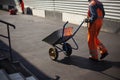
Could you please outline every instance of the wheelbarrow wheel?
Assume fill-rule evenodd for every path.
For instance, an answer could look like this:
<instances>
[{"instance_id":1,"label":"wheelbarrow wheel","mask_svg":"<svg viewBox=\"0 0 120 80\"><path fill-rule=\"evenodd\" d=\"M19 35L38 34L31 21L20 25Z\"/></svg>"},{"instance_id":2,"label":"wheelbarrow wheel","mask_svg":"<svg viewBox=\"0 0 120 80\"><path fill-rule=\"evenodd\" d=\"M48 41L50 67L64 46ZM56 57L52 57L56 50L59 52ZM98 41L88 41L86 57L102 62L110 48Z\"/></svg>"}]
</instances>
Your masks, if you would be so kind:
<instances>
[{"instance_id":1,"label":"wheelbarrow wheel","mask_svg":"<svg viewBox=\"0 0 120 80\"><path fill-rule=\"evenodd\" d=\"M72 53L72 48L70 44L69 43L65 43L64 45L63 43L63 50L66 52L64 54L69 57Z\"/></svg>"},{"instance_id":2,"label":"wheelbarrow wheel","mask_svg":"<svg viewBox=\"0 0 120 80\"><path fill-rule=\"evenodd\" d=\"M58 52L56 48L50 48L49 51L49 55L51 59L55 61L56 59L57 61L58 56Z\"/></svg>"}]
</instances>

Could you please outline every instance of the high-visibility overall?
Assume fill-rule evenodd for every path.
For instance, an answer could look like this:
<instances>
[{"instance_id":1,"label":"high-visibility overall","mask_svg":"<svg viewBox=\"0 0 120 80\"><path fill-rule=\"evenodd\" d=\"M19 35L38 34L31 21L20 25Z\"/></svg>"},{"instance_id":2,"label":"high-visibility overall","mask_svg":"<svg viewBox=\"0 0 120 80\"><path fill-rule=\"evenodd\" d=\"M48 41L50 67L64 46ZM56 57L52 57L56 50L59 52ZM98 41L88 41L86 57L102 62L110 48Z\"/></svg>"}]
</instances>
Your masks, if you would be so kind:
<instances>
[{"instance_id":1,"label":"high-visibility overall","mask_svg":"<svg viewBox=\"0 0 120 80\"><path fill-rule=\"evenodd\" d=\"M24 4L23 0L19 0L20 5L23 15L24 13Z\"/></svg>"},{"instance_id":2,"label":"high-visibility overall","mask_svg":"<svg viewBox=\"0 0 120 80\"><path fill-rule=\"evenodd\" d=\"M95 59L98 59L98 52L96 51L100 50L100 53L103 54L108 51L107 50L105 47L98 38L99 33L103 23L103 19L105 14L104 9L102 3L97 0L91 0L91 2L89 3L88 16L89 20L90 18L90 23L88 23L88 45L91 57Z\"/></svg>"}]
</instances>

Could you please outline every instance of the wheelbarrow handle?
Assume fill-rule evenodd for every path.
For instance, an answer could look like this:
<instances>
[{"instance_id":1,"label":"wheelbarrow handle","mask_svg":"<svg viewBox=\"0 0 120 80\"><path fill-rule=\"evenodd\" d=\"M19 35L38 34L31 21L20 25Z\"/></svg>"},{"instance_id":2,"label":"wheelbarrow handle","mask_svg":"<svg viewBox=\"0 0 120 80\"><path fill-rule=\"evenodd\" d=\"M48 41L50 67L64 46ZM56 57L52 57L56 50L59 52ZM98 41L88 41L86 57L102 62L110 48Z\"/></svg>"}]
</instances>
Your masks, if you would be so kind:
<instances>
[{"instance_id":1,"label":"wheelbarrow handle","mask_svg":"<svg viewBox=\"0 0 120 80\"><path fill-rule=\"evenodd\" d=\"M68 23L68 20L63 26L63 30L65 28Z\"/></svg>"},{"instance_id":2,"label":"wheelbarrow handle","mask_svg":"<svg viewBox=\"0 0 120 80\"><path fill-rule=\"evenodd\" d=\"M84 22L84 20L83 20L76 30L73 34L72 36L74 36L83 24Z\"/></svg>"}]
</instances>

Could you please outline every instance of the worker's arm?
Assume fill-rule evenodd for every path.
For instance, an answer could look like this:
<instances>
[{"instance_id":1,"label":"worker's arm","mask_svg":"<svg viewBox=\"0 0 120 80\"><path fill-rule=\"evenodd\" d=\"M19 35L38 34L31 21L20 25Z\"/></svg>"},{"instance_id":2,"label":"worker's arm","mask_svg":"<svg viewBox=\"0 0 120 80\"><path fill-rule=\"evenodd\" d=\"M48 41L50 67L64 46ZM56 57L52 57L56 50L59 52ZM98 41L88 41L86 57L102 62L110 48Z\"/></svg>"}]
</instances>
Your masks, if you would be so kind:
<instances>
[{"instance_id":1,"label":"worker's arm","mask_svg":"<svg viewBox=\"0 0 120 80\"><path fill-rule=\"evenodd\" d=\"M95 5L90 5L89 7L91 16L90 19L90 23L94 22L97 18L97 11L96 13L97 6Z\"/></svg>"}]
</instances>

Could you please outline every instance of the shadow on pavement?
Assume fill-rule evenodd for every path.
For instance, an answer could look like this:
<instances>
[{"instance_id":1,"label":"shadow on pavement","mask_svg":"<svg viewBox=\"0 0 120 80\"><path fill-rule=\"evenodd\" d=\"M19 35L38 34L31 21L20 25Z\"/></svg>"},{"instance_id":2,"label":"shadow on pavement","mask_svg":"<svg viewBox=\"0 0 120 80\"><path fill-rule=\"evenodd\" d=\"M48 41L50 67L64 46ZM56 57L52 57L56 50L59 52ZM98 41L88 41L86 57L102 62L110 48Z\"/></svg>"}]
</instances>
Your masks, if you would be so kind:
<instances>
[{"instance_id":1,"label":"shadow on pavement","mask_svg":"<svg viewBox=\"0 0 120 80\"><path fill-rule=\"evenodd\" d=\"M13 53L12 56L13 56L13 61L18 61L23 64L30 72L32 72L39 80L59 80L61 78L58 75L55 75L55 78L52 78L48 76L46 74L39 70L38 68L37 68L24 58L17 52L15 50L12 49L12 52ZM4 49L10 49L8 48L7 44L0 40L0 48L4 48ZM5 55L5 52L6 52L7 55L9 55L9 53L5 51L1 51L1 49L0 50L1 52L4 52ZM9 66L10 64L8 64L8 66L5 64L5 66L7 66L8 68L11 69ZM1 68L1 65L0 65L0 68ZM13 70L10 70L10 71L13 71ZM3 60L4 61L4 60ZM18 67L19 67L19 66Z\"/></svg>"},{"instance_id":2,"label":"shadow on pavement","mask_svg":"<svg viewBox=\"0 0 120 80\"><path fill-rule=\"evenodd\" d=\"M120 80L119 79L111 75L109 75L103 72L104 71L112 67L116 67L120 68L120 62L115 62L104 60L99 62L95 62L83 57L73 55L69 57L65 57L64 59L58 60L57 61L57 62L68 65L72 65L76 66L80 68L88 69L94 71L100 72L100 73L110 77L114 79Z\"/></svg>"}]
</instances>

